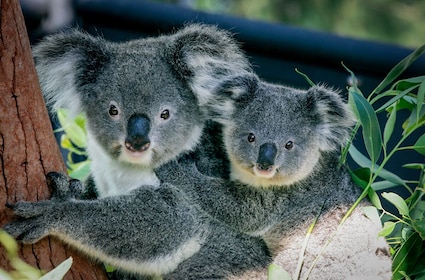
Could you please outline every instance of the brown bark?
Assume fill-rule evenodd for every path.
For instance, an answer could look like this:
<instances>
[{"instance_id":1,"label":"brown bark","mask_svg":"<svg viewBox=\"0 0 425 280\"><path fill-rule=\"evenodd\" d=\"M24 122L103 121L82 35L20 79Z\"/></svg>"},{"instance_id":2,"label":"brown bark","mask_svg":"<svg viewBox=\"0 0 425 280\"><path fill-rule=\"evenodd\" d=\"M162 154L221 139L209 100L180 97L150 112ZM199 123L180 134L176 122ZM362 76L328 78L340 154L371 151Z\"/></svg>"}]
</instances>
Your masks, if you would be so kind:
<instances>
[{"instance_id":1,"label":"brown bark","mask_svg":"<svg viewBox=\"0 0 425 280\"><path fill-rule=\"evenodd\" d=\"M2 226L13 218L13 213L5 207L5 203L13 203L20 200L36 201L49 198L50 194L46 183L45 174L51 171L66 171L59 149L56 143L38 82L23 17L18 0L0 0L0 226ZM100 267L82 256L59 241L52 238L46 238L33 245L24 245L20 247L21 257L30 264L44 270L50 270L72 255L74 261L70 272L66 274L65 279L106 279L105 275ZM6 270L10 269L4 250L0 246L0 266Z\"/></svg>"}]
</instances>

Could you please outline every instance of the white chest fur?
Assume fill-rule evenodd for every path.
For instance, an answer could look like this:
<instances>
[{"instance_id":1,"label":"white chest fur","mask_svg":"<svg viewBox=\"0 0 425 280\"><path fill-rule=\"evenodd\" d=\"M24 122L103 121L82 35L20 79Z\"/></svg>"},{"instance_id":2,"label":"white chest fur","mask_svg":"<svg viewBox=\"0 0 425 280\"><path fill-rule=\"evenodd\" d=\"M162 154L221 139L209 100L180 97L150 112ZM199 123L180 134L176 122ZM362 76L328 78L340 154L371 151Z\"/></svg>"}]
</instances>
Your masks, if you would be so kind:
<instances>
[{"instance_id":1,"label":"white chest fur","mask_svg":"<svg viewBox=\"0 0 425 280\"><path fill-rule=\"evenodd\" d=\"M112 159L103 149L103 148L93 141L92 142L89 138L87 150L92 161L91 166L91 170L98 193L100 197L112 196L117 195L126 194L131 191L142 186L147 185L159 187L160 182L152 167L127 163Z\"/></svg>"}]
</instances>

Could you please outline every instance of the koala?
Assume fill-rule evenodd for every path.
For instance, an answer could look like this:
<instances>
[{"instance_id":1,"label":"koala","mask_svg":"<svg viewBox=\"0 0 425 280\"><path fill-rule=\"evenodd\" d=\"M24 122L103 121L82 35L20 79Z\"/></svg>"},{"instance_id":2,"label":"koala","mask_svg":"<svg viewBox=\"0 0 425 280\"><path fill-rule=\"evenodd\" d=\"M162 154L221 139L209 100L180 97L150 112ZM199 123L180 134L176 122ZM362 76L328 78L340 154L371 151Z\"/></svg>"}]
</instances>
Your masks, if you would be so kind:
<instances>
[{"instance_id":1,"label":"koala","mask_svg":"<svg viewBox=\"0 0 425 280\"><path fill-rule=\"evenodd\" d=\"M264 238L275 256L275 262L291 273L295 279L391 279L391 260L387 243L378 237L381 225L378 215L372 220L364 215L362 208L371 204L365 200L358 206L341 227L339 223L361 193L361 189L352 182L347 171L339 165L340 149L348 139L354 119L348 107L336 92L320 85L304 90L266 83L252 73L229 78L217 87L210 108L212 118L221 124L222 143L217 142L217 136L205 137L195 156L196 169L193 164L193 158L180 162L186 172L186 177L174 175L171 168L161 167L157 172L159 177L181 188L208 213L237 230L250 235ZM317 216L318 221L314 228L306 249L302 268L298 275L296 267L307 230ZM224 166L214 158L219 149L224 149L230 162ZM259 274L246 274L247 279L262 279L267 275L263 272ZM221 176L231 180L211 177L211 174L225 173L228 167L228 174ZM199 158L212 158L212 165L208 166L204 160L199 162ZM321 250L331 237L330 244L322 254ZM218 129L218 124L209 124L211 128Z\"/></svg>"},{"instance_id":2,"label":"koala","mask_svg":"<svg viewBox=\"0 0 425 280\"><path fill-rule=\"evenodd\" d=\"M78 30L49 37L34 48L33 52L40 83L46 102L52 109L67 108L72 117L83 111L87 120L87 151L91 162L91 177L88 181L87 197L101 197L124 194L143 185L159 186L160 182L153 169L175 158L180 154L194 149L201 136L206 117L203 107L211 97L211 90L223 77L250 68L248 61L230 34L213 26L192 24L172 34L120 43L109 42L99 37L94 37Z\"/></svg>"},{"instance_id":3,"label":"koala","mask_svg":"<svg viewBox=\"0 0 425 280\"><path fill-rule=\"evenodd\" d=\"M66 107L73 116L83 111L87 120L88 144L87 150L91 159L91 182L84 188L76 181L68 182L66 176L54 173L49 175L53 196L51 200L34 203L21 202L11 207L21 219L6 226L6 230L25 243L33 243L48 235L53 235L97 260L112 264L123 278L159 276L165 279L221 279L266 266L271 262L271 254L264 240L240 232L211 216L190 200L178 187L158 179L154 169L193 149L199 141L207 115L205 111L213 90L224 77L250 69L249 63L228 33L211 26L191 25L173 34L122 43L113 43L78 31L49 37L33 50L41 86L48 105L54 109Z\"/></svg>"}]
</instances>

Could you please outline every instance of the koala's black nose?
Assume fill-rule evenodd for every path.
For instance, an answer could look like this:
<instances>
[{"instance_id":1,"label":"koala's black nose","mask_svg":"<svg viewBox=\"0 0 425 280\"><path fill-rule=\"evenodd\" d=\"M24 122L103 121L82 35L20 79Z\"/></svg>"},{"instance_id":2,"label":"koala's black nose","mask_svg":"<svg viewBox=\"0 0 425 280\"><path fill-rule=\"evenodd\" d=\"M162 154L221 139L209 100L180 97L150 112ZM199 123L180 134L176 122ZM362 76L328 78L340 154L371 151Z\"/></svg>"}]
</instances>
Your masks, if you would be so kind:
<instances>
[{"instance_id":1,"label":"koala's black nose","mask_svg":"<svg viewBox=\"0 0 425 280\"><path fill-rule=\"evenodd\" d=\"M127 136L125 140L125 145L128 150L133 151L137 151L141 152L147 150L150 145L150 140L148 135L150 130L150 120L146 116L140 115L134 115L129 118L127 129Z\"/></svg>"},{"instance_id":2,"label":"koala's black nose","mask_svg":"<svg viewBox=\"0 0 425 280\"><path fill-rule=\"evenodd\" d=\"M259 152L257 160L257 167L262 170L266 170L272 166L274 165L276 156L277 154L277 149L275 144L271 143L265 143L260 146Z\"/></svg>"}]
</instances>

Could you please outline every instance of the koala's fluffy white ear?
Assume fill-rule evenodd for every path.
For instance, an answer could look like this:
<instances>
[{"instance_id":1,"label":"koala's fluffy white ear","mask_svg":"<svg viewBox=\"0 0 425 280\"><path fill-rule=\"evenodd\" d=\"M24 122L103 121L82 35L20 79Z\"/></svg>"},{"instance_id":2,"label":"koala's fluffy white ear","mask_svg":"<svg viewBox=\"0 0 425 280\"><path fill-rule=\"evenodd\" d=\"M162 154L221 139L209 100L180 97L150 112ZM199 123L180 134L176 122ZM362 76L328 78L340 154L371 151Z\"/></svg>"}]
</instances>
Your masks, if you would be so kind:
<instances>
[{"instance_id":1,"label":"koala's fluffy white ear","mask_svg":"<svg viewBox=\"0 0 425 280\"><path fill-rule=\"evenodd\" d=\"M95 80L99 69L109 60L105 50L105 40L96 38L77 30L68 33L61 33L48 37L40 43L33 49L33 53L39 80L44 97L47 105L54 111L60 108L65 108L69 109L70 117L75 117L78 113L82 111L81 93L80 88L85 85Z\"/></svg>"},{"instance_id":2,"label":"koala's fluffy white ear","mask_svg":"<svg viewBox=\"0 0 425 280\"><path fill-rule=\"evenodd\" d=\"M175 33L169 55L170 62L176 72L181 78L187 82L197 97L201 106L206 105L213 96L212 92L222 80L228 77L246 71L251 73L251 68L247 59L230 33L210 25L194 24L186 27Z\"/></svg>"},{"instance_id":3,"label":"koala's fluffy white ear","mask_svg":"<svg viewBox=\"0 0 425 280\"><path fill-rule=\"evenodd\" d=\"M221 123L226 123L233 118L234 106L244 102L249 102L250 98L255 95L259 86L260 82L259 78L254 73L246 73L229 77L217 85L212 92L214 96L206 104L207 111L210 118Z\"/></svg>"},{"instance_id":4,"label":"koala's fluffy white ear","mask_svg":"<svg viewBox=\"0 0 425 280\"><path fill-rule=\"evenodd\" d=\"M320 149L323 151L330 151L335 150L346 144L346 143L349 138L352 127L355 123L355 118L349 107L342 99L338 93L323 86L314 86L307 91L307 109L317 115L319 119L318 129Z\"/></svg>"}]
</instances>

